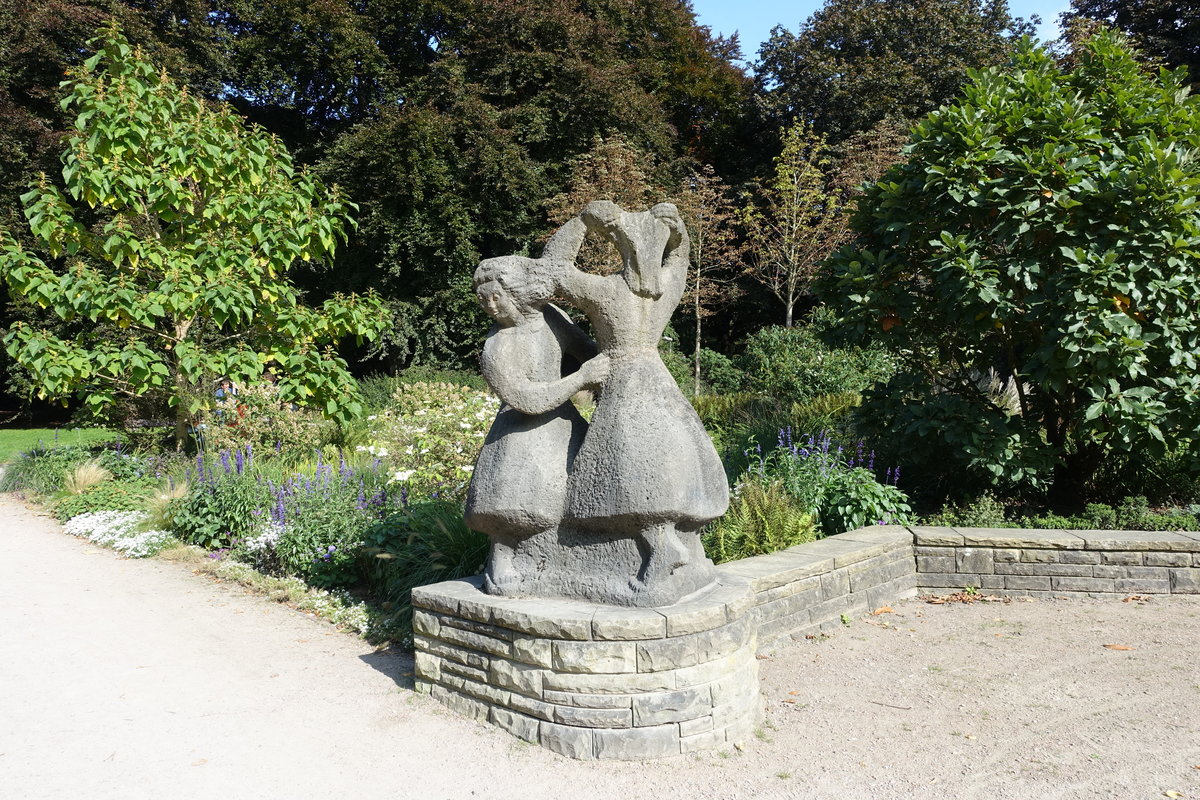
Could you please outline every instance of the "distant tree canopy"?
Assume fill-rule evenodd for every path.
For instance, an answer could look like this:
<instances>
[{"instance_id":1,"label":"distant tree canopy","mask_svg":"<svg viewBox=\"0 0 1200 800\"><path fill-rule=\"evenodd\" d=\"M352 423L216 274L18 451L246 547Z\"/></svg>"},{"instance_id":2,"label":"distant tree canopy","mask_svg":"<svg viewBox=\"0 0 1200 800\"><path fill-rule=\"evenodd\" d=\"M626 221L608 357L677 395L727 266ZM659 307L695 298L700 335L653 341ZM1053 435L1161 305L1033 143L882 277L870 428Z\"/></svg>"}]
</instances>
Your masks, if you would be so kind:
<instances>
[{"instance_id":1,"label":"distant tree canopy","mask_svg":"<svg viewBox=\"0 0 1200 800\"><path fill-rule=\"evenodd\" d=\"M967 70L1003 64L1010 58L1016 38L1033 32L1032 24L1010 15L1007 0L830 0L794 33L778 25L762 49L755 69L765 112L775 128L798 118L834 142L873 128L887 118L910 122L954 98L967 79Z\"/></svg>"},{"instance_id":2,"label":"distant tree canopy","mask_svg":"<svg viewBox=\"0 0 1200 800\"><path fill-rule=\"evenodd\" d=\"M1060 16L1065 27L1077 21L1091 21L1105 23L1131 36L1136 44L1144 53L1171 68L1187 67L1192 85L1200 83L1200 8L1194 0L1072 0L1070 10Z\"/></svg>"}]
</instances>

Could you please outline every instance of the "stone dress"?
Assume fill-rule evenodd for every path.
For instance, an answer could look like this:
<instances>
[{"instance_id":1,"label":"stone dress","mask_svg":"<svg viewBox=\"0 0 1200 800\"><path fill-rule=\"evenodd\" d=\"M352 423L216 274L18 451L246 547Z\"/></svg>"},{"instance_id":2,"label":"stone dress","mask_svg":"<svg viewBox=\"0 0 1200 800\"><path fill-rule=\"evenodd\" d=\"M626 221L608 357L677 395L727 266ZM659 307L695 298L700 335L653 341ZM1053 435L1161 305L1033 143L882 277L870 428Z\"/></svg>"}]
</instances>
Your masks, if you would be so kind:
<instances>
[{"instance_id":1,"label":"stone dress","mask_svg":"<svg viewBox=\"0 0 1200 800\"><path fill-rule=\"evenodd\" d=\"M693 407L684 397L659 356L657 346L684 290L688 265L687 235L671 250L667 245L668 230L650 212L628 213L611 204L599 203L587 207L607 206L608 220L588 223L609 231L626 264L623 272L603 277L574 271L563 281L565 294L588 315L602 352L611 358L610 373L570 475L566 517L590 527L642 528L668 522L681 531L693 530L724 513L729 503L728 483L722 463Z\"/></svg>"},{"instance_id":2,"label":"stone dress","mask_svg":"<svg viewBox=\"0 0 1200 800\"><path fill-rule=\"evenodd\" d=\"M568 399L556 403L544 400L554 393L546 391L541 399L554 407L532 414L514 407L501 395L503 403L481 449L468 490L465 518L470 528L493 535L519 536L553 528L562 520L568 474L588 426ZM578 342L587 339L560 309L548 304L543 309L541 323L494 330L484 347L485 377L490 363L499 357L520 362L495 364L494 368L519 371L522 384L531 388L547 387L561 378L564 352L585 360L595 352L579 352Z\"/></svg>"}]
</instances>

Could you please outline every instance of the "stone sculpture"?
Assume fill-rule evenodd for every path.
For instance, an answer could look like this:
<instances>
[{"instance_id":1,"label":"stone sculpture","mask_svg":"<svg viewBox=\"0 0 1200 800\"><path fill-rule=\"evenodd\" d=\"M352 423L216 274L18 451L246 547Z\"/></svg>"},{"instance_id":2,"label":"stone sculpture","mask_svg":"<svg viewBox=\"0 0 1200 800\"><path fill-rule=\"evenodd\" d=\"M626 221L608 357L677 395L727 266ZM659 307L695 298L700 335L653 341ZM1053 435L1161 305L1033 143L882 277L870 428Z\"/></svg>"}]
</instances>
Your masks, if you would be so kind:
<instances>
[{"instance_id":1,"label":"stone sculpture","mask_svg":"<svg viewBox=\"0 0 1200 800\"><path fill-rule=\"evenodd\" d=\"M629 213L608 201L593 202L552 236L540 259L512 256L484 260L474 274L478 298L495 322L482 356L483 375L504 402L481 452L468 493L467 522L490 536L493 545L485 579L485 591L504 596L567 597L625 606L666 606L708 588L715 580L714 567L701 548L699 529L727 509L728 488L722 464L690 403L683 397L658 355L657 344L684 290L689 258L689 237L676 207L663 203L645 212ZM604 236L614 244L622 259L621 272L603 276L580 271L573 262L588 231ZM587 316L598 342L593 342L549 300L560 296ZM589 426L568 400L583 387L598 390L597 406Z\"/></svg>"}]
</instances>

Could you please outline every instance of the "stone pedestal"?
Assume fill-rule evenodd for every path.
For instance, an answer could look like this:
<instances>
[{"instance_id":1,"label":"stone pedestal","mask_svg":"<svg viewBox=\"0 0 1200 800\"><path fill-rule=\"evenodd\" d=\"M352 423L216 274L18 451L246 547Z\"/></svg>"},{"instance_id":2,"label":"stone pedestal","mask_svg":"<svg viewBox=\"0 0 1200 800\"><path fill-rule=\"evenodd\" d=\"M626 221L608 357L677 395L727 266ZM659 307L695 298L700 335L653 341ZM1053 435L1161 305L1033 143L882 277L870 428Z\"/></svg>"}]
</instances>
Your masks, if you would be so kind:
<instances>
[{"instance_id":1,"label":"stone pedestal","mask_svg":"<svg viewBox=\"0 0 1200 800\"><path fill-rule=\"evenodd\" d=\"M624 608L579 601L495 597L482 592L479 578L433 584L413 590L416 686L461 713L496 725L521 738L579 759L646 759L717 748L747 739L760 713L753 592L748 580L724 575L716 586L684 602L664 608Z\"/></svg>"}]
</instances>

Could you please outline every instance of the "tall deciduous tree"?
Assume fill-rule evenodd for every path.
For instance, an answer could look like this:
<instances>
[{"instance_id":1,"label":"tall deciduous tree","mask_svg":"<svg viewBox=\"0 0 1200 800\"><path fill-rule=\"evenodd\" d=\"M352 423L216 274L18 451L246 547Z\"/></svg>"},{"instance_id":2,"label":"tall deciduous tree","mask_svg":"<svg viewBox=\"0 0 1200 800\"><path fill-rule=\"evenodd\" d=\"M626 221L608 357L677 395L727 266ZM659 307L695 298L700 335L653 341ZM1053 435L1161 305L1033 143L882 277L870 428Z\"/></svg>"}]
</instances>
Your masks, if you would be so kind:
<instances>
[{"instance_id":1,"label":"tall deciduous tree","mask_svg":"<svg viewBox=\"0 0 1200 800\"><path fill-rule=\"evenodd\" d=\"M728 187L708 164L700 169L692 171L678 188L675 202L683 216L690 235L690 266L686 289L682 301L692 319L694 327L693 358L693 390L698 396L702 387L703 321L718 309L735 301L741 292L735 281L741 268L744 245L738 225L738 210Z\"/></svg>"},{"instance_id":2,"label":"tall deciduous tree","mask_svg":"<svg viewBox=\"0 0 1200 800\"><path fill-rule=\"evenodd\" d=\"M82 392L89 407L102 412L119 398L161 394L176 412L176 441L182 446L192 415L208 403L213 380L225 374L237 381L254 381L270 363L281 372L278 385L282 400L317 405L331 417L348 417L360 411L356 385L330 343L347 334L368 338L378 334L383 314L375 297L335 297L319 308L305 308L285 273L297 262L328 260L345 231L347 206L307 172L295 169L285 148L274 138L244 124L227 109L197 99L155 68L112 26L96 42L99 51L75 72L62 106L75 116L75 130L62 157L66 195L45 175L23 198L30 228L49 255L49 264L20 244L6 231L0 231L0 269L11 291L67 320L87 319L94 325L78 338L66 339L32 325L16 324L4 338L8 353L29 372L41 395L56 397Z\"/></svg>"},{"instance_id":3,"label":"tall deciduous tree","mask_svg":"<svg viewBox=\"0 0 1200 800\"><path fill-rule=\"evenodd\" d=\"M1200 425L1200 328L1195 313L1200 304L1200 99L1189 96L1183 71L1149 76L1117 34L1104 33L1082 46L1078 67L1066 72L1043 50L1023 46L1013 69L976 72L961 101L932 114L916 128L908 162L895 168L867 192L853 224L861 239L831 258L832 273L820 292L858 336L884 338L907 368L868 400L869 418L883 423L891 439L901 441L910 460L941 470L974 471L999 482L1051 485L1077 500L1104 459L1121 452L1137 459L1195 441ZM1012 403L988 387L989 373L1008 387Z\"/></svg>"},{"instance_id":4,"label":"tall deciduous tree","mask_svg":"<svg viewBox=\"0 0 1200 800\"><path fill-rule=\"evenodd\" d=\"M763 45L756 67L758 90L768 116L780 126L798 118L836 142L854 133L870 129L888 117L912 121L952 99L967 80L967 69L1005 63L1010 56L1015 38L1033 32L1033 26L1010 15L1007 0L830 0L794 32L776 26L769 41Z\"/></svg>"},{"instance_id":5,"label":"tall deciduous tree","mask_svg":"<svg viewBox=\"0 0 1200 800\"><path fill-rule=\"evenodd\" d=\"M796 122L783 132L783 150L774 161L774 172L759 188L751 202L743 210L743 222L747 231L750 260L749 274L768 289L784 306L786 327L793 326L795 305L809 287L821 262L844 241L848 225L845 194L834 185L831 176L834 167L825 137L803 122Z\"/></svg>"}]
</instances>

